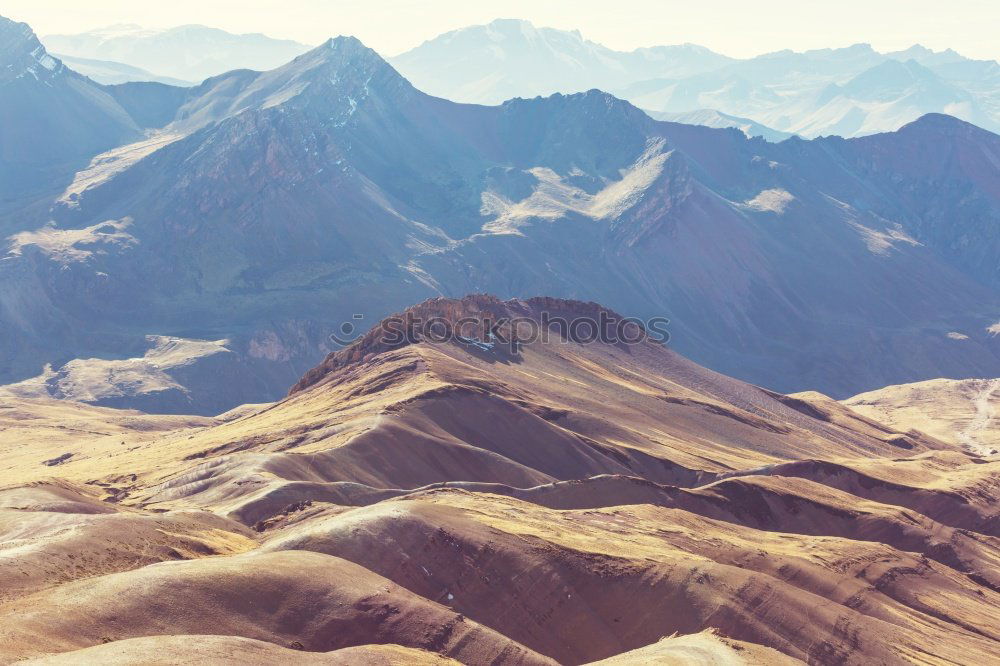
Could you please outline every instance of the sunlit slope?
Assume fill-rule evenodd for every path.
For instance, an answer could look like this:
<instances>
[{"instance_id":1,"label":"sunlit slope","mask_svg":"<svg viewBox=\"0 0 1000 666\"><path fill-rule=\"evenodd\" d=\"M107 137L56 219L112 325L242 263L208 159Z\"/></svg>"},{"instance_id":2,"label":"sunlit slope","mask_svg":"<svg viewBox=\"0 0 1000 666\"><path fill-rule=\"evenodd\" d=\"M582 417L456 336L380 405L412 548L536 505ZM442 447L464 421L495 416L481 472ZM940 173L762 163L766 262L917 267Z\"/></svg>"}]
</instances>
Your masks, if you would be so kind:
<instances>
[{"instance_id":1,"label":"sunlit slope","mask_svg":"<svg viewBox=\"0 0 1000 666\"><path fill-rule=\"evenodd\" d=\"M816 393L785 397L703 369L658 343L584 342L568 334L512 347L479 334L433 343L419 336L389 342L377 328L308 373L282 402L243 408L217 418L161 417L68 403L8 399L0 513L0 659L40 658L43 663L164 663L354 663L581 664L610 659L609 663L812 664L982 663L1000 657L1000 462L913 430L887 426ZM543 314L594 321L612 313L595 304L547 299L508 302L479 296L425 302L402 314L412 320L540 321Z\"/></svg>"}]
</instances>

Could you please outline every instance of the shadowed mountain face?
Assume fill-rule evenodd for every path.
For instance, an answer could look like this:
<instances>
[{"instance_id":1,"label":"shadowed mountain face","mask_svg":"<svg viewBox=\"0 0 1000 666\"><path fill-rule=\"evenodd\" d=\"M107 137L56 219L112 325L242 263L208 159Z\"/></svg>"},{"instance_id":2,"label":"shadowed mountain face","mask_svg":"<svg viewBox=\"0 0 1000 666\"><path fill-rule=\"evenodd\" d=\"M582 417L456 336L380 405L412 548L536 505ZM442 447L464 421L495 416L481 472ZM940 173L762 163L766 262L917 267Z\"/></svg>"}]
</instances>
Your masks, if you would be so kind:
<instances>
[{"instance_id":1,"label":"shadowed mountain face","mask_svg":"<svg viewBox=\"0 0 1000 666\"><path fill-rule=\"evenodd\" d=\"M0 484L0 555L0 658L7 661L38 657L40 663L147 663L152 653L166 663L190 660L419 664L447 658L466 664L692 663L852 665L922 661L977 665L1000 657L1000 519L1000 463L914 431L900 433L821 395L784 396L703 369L653 340L589 342L553 321L618 322L622 317L596 304L545 298L505 301L481 295L424 302L383 323L306 374L286 399L210 419L156 416L46 400L3 401ZM500 343L512 334L501 319L551 331L548 341L526 338L516 349ZM403 342L385 335L400 321L412 323ZM420 334L431 317L439 324L434 336Z\"/></svg>"},{"instance_id":2,"label":"shadowed mountain face","mask_svg":"<svg viewBox=\"0 0 1000 666\"><path fill-rule=\"evenodd\" d=\"M0 270L5 285L0 314L6 333L0 375L9 382L38 376L47 361L59 366L73 358L138 358L147 351L147 335L226 342L230 356L262 377L259 398L242 393L229 402L272 399L333 345L326 337L358 313L369 323L424 297L487 291L506 297L540 294L597 299L633 316L671 318L672 346L712 368L779 390L819 389L839 397L892 383L945 375L1000 374L998 339L987 332L998 312L995 223L1000 209L999 137L947 116L928 116L895 133L847 141L835 138L770 144L738 132L655 121L631 105L599 91L508 102L498 107L464 106L424 95L357 39L339 37L270 72L234 71L187 90L145 83L109 88L121 105L160 129L145 141L100 155L51 207L49 226L14 235ZM227 388L220 378L212 408L225 400Z\"/></svg>"},{"instance_id":3,"label":"shadowed mountain face","mask_svg":"<svg viewBox=\"0 0 1000 666\"><path fill-rule=\"evenodd\" d=\"M100 86L66 68L60 60L49 55L28 26L0 17L0 214L5 214L17 205L29 204L32 199L66 184L74 171L84 167L92 155L139 138L139 130L127 113ZM0 232L11 232L8 220L0 218Z\"/></svg>"}]
</instances>

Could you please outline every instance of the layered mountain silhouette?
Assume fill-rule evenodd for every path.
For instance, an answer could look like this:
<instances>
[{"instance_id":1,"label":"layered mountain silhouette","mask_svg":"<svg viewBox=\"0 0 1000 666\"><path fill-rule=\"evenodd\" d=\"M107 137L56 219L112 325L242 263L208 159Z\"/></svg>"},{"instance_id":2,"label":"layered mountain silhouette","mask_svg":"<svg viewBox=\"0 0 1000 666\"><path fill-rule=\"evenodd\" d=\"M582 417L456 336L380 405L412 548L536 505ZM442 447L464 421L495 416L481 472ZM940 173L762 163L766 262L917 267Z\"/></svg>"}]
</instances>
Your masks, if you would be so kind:
<instances>
[{"instance_id":1,"label":"layered mountain silhouette","mask_svg":"<svg viewBox=\"0 0 1000 666\"><path fill-rule=\"evenodd\" d=\"M825 135L856 136L894 130L929 112L947 113L994 131L1000 130L1000 66L996 62L968 60L951 50L935 52L918 45L904 51L880 54L866 44L802 52L780 51L742 60L730 58L695 45L656 47L621 53L584 39L578 32L536 27L527 21L498 20L486 25L472 26L444 34L392 59L393 64L420 89L455 101L496 104L511 98L577 92L600 87L656 114L703 114L689 121L716 126L721 122L773 140L783 131L809 137ZM747 117L763 127L749 127L738 119Z\"/></svg>"},{"instance_id":2,"label":"layered mountain silhouette","mask_svg":"<svg viewBox=\"0 0 1000 666\"><path fill-rule=\"evenodd\" d=\"M1000 657L998 462L920 433L889 428L823 396L777 394L704 369L649 338L590 340L553 321L622 322L621 316L597 304L546 298L507 301L479 295L422 302L380 325L309 372L283 401L240 409L215 419L155 416L43 399L3 404L0 483L0 554L0 620L0 655L6 662L35 657L46 663L177 661L444 664L688 663L837 664L932 662L979 664ZM503 346L515 321L552 334ZM402 340L386 337L401 320L412 334ZM419 324L432 318L442 330L432 336Z\"/></svg>"},{"instance_id":3,"label":"layered mountain silhouette","mask_svg":"<svg viewBox=\"0 0 1000 666\"><path fill-rule=\"evenodd\" d=\"M158 75L141 68L113 61L103 60L58 54L58 58L75 71L82 74L99 83L111 85L132 82L153 82L179 86L193 86L193 82L183 80L171 77Z\"/></svg>"},{"instance_id":4,"label":"layered mountain silhouette","mask_svg":"<svg viewBox=\"0 0 1000 666\"><path fill-rule=\"evenodd\" d=\"M774 130L752 120L723 113L710 109L698 109L693 111L681 112L659 112L647 110L648 115L656 119L686 124L701 125L709 127L722 128L734 127L740 130L749 137L760 137L772 142L779 142L796 135L791 133Z\"/></svg>"},{"instance_id":5,"label":"layered mountain silhouette","mask_svg":"<svg viewBox=\"0 0 1000 666\"><path fill-rule=\"evenodd\" d=\"M1000 137L950 117L931 114L897 132L860 139L770 142L747 139L741 132L655 121L632 105L600 91L508 102L495 108L457 104L421 93L360 41L341 36L270 72L235 71L190 88L134 83L94 89L128 111L149 137L94 158L44 213L12 237L0 273L6 285L0 315L6 336L0 368L4 381L24 381L76 358L139 359L149 350L148 336L223 341L240 374L249 367L260 382L228 403L272 399L333 345L327 336L356 314L368 323L428 296L488 291L505 297L540 294L594 298L634 317L668 317L676 349L715 369L781 391L816 389L841 397L888 384L940 376L1000 375L997 339L988 332L998 313L995 222L997 216ZM220 380L211 409L192 400L183 411L216 411L230 389Z\"/></svg>"},{"instance_id":6,"label":"layered mountain silhouette","mask_svg":"<svg viewBox=\"0 0 1000 666\"><path fill-rule=\"evenodd\" d=\"M1000 64L966 58L950 49L936 52L919 45L898 52L880 53L867 44L798 52L783 50L747 59L734 59L690 43L617 51L584 38L579 32L537 27L525 20L499 19L487 24L449 31L389 60L423 92L460 102L499 104L511 98L581 92L595 88L609 91L666 120L738 128L751 135L780 141L789 134L857 136L894 130L929 112L945 112L996 132L1000 129ZM130 81L195 82L236 69L271 69L310 49L306 45L256 34L238 35L196 24L157 31L126 24L70 35L44 36L42 42L80 72L105 85Z\"/></svg>"},{"instance_id":7,"label":"layered mountain silhouette","mask_svg":"<svg viewBox=\"0 0 1000 666\"><path fill-rule=\"evenodd\" d=\"M457 101L496 104L515 97L527 97L584 91L592 88L617 89L629 83L663 77L685 77L708 72L733 62L730 58L693 44L635 49L631 52L618 52L583 38L579 32L537 27L525 20L499 19L486 25L472 26L443 34L405 53L390 59L393 65L425 92Z\"/></svg>"},{"instance_id":8,"label":"layered mountain silhouette","mask_svg":"<svg viewBox=\"0 0 1000 666\"><path fill-rule=\"evenodd\" d=\"M308 50L309 46L290 40L274 39L261 34L236 34L203 25L186 25L165 29L147 29L134 24L117 24L77 34L60 34L43 36L41 41L53 52L77 58L130 65L152 73L150 78L138 80L155 80L159 77L168 77L198 83L206 78L237 69L269 69L280 65ZM99 79L103 83L117 83L105 74Z\"/></svg>"}]
</instances>

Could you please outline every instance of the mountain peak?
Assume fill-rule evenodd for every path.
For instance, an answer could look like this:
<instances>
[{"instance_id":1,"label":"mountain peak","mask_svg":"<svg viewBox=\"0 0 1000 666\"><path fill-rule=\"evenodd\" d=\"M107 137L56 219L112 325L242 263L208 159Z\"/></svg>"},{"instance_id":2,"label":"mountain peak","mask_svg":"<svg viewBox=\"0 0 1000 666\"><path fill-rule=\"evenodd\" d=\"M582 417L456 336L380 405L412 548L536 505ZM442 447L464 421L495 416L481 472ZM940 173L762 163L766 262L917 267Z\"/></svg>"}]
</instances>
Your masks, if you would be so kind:
<instances>
[{"instance_id":1,"label":"mountain peak","mask_svg":"<svg viewBox=\"0 0 1000 666\"><path fill-rule=\"evenodd\" d=\"M314 76L321 71L323 84L332 83L341 88L347 89L357 87L365 90L366 94L370 84L383 86L390 82L404 82L403 77L375 51L355 37L342 35L328 40L319 46L294 59L290 64L273 71L278 72L297 72L296 76Z\"/></svg>"},{"instance_id":2,"label":"mountain peak","mask_svg":"<svg viewBox=\"0 0 1000 666\"><path fill-rule=\"evenodd\" d=\"M342 67L347 66L369 69L376 67L390 67L386 61L377 53L355 37L341 35L327 40L320 45L297 57L276 72L288 68L305 68L309 69L322 66Z\"/></svg>"},{"instance_id":3,"label":"mountain peak","mask_svg":"<svg viewBox=\"0 0 1000 666\"><path fill-rule=\"evenodd\" d=\"M580 109L597 107L611 109L630 110L636 108L631 103L612 94L596 88L592 88L585 91L570 93L563 93L557 92L550 95L538 96L534 98L525 98L517 97L504 101L500 106L507 108L519 107L528 104L544 103L549 104L568 104Z\"/></svg>"},{"instance_id":4,"label":"mountain peak","mask_svg":"<svg viewBox=\"0 0 1000 666\"><path fill-rule=\"evenodd\" d=\"M332 371L368 360L376 355L424 342L440 343L442 336L457 344L506 357L516 355L517 339L522 345L534 341L525 334L547 324L554 333L575 340L576 328L569 327L569 322L586 321L586 325L580 324L580 330L595 334L603 325L610 332L617 323L625 321L622 316L596 303L547 297L503 300L490 294L471 294L457 299L440 297L429 299L383 320L365 334L343 349L329 354L321 364L308 372L291 390L292 395L320 382ZM495 339L490 331L497 331Z\"/></svg>"},{"instance_id":5,"label":"mountain peak","mask_svg":"<svg viewBox=\"0 0 1000 666\"><path fill-rule=\"evenodd\" d=\"M584 39L578 30L563 30L545 27L540 27L527 20L519 19L501 19L494 20L484 26L478 26L479 30L485 31L487 38L494 42L505 41L518 41L532 43L543 43L553 40L583 43Z\"/></svg>"},{"instance_id":6,"label":"mountain peak","mask_svg":"<svg viewBox=\"0 0 1000 666\"><path fill-rule=\"evenodd\" d=\"M927 113L900 128L897 133L931 133L951 137L959 135L974 135L998 138L995 134L978 126L951 115L943 113Z\"/></svg>"},{"instance_id":7,"label":"mountain peak","mask_svg":"<svg viewBox=\"0 0 1000 666\"><path fill-rule=\"evenodd\" d=\"M932 50L920 44L914 44L903 51L899 52L901 54L907 54L913 57L920 55L929 55L934 53Z\"/></svg>"},{"instance_id":8,"label":"mountain peak","mask_svg":"<svg viewBox=\"0 0 1000 666\"><path fill-rule=\"evenodd\" d=\"M5 48L11 45L26 41L34 38L34 34L29 25L24 23L17 22L0 15L0 48Z\"/></svg>"},{"instance_id":9,"label":"mountain peak","mask_svg":"<svg viewBox=\"0 0 1000 666\"><path fill-rule=\"evenodd\" d=\"M521 28L526 27L533 28L535 27L533 23L525 19L509 18L496 18L486 25L499 28Z\"/></svg>"},{"instance_id":10,"label":"mountain peak","mask_svg":"<svg viewBox=\"0 0 1000 666\"><path fill-rule=\"evenodd\" d=\"M376 53L366 46L358 38L348 35L341 35L329 38L315 50L324 49L330 52L349 53Z\"/></svg>"},{"instance_id":11,"label":"mountain peak","mask_svg":"<svg viewBox=\"0 0 1000 666\"><path fill-rule=\"evenodd\" d=\"M28 24L13 21L0 15L0 84L31 75L38 80L44 80L61 73L64 68L61 62L48 54Z\"/></svg>"},{"instance_id":12,"label":"mountain peak","mask_svg":"<svg viewBox=\"0 0 1000 666\"><path fill-rule=\"evenodd\" d=\"M286 81L312 80L314 84L325 88L329 83L342 88L351 88L355 82L359 86L364 87L377 80L403 79L380 55L353 36L339 36L327 40L320 45L304 53L281 67L262 74L260 79L274 83Z\"/></svg>"},{"instance_id":13,"label":"mountain peak","mask_svg":"<svg viewBox=\"0 0 1000 666\"><path fill-rule=\"evenodd\" d=\"M844 85L844 89L855 95L896 94L910 86L919 83L926 85L941 86L945 85L936 74L913 59L902 60L888 59L857 75Z\"/></svg>"},{"instance_id":14,"label":"mountain peak","mask_svg":"<svg viewBox=\"0 0 1000 666\"><path fill-rule=\"evenodd\" d=\"M497 18L485 26L487 29L513 35L518 35L531 34L537 32L538 28L531 22L523 19L503 18Z\"/></svg>"},{"instance_id":15,"label":"mountain peak","mask_svg":"<svg viewBox=\"0 0 1000 666\"><path fill-rule=\"evenodd\" d=\"M250 109L291 108L310 108L323 114L339 127L350 121L357 109L371 97L391 98L398 102L414 89L405 79L373 50L353 36L340 36L330 39L277 68L262 72L247 70L234 71L205 81L200 88L200 94L185 105L174 126L190 130L240 114Z\"/></svg>"}]
</instances>

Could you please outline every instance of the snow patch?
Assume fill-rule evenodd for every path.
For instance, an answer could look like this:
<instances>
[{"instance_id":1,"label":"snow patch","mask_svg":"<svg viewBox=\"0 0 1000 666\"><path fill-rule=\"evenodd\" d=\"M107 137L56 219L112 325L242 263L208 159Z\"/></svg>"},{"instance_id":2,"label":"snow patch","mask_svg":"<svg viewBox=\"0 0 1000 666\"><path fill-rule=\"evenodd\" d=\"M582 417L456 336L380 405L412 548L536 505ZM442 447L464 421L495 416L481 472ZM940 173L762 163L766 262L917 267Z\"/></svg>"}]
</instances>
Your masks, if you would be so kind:
<instances>
[{"instance_id":1,"label":"snow patch","mask_svg":"<svg viewBox=\"0 0 1000 666\"><path fill-rule=\"evenodd\" d=\"M890 251L896 248L896 243L905 243L911 246L918 246L922 244L903 232L900 225L883 231L876 230L851 220L849 224L856 229L870 251L874 254L885 256L889 255Z\"/></svg>"},{"instance_id":2,"label":"snow patch","mask_svg":"<svg viewBox=\"0 0 1000 666\"><path fill-rule=\"evenodd\" d=\"M862 214L852 206L829 195L824 194L825 198L839 208L845 215L847 224L857 231L871 253L885 257L902 242L911 246L922 246L920 242L908 235L903 229L902 225L870 212L864 214L864 218L875 218L872 220L884 226L882 230L875 229L860 222Z\"/></svg>"},{"instance_id":3,"label":"snow patch","mask_svg":"<svg viewBox=\"0 0 1000 666\"><path fill-rule=\"evenodd\" d=\"M970 336L954 331L946 333L946 337L953 340L968 340Z\"/></svg>"},{"instance_id":4,"label":"snow patch","mask_svg":"<svg viewBox=\"0 0 1000 666\"><path fill-rule=\"evenodd\" d=\"M444 292L440 284L425 270L412 259L409 263L401 267L411 275L419 282L423 284L438 293L443 294Z\"/></svg>"},{"instance_id":5,"label":"snow patch","mask_svg":"<svg viewBox=\"0 0 1000 666\"><path fill-rule=\"evenodd\" d=\"M768 189L760 192L757 196L742 203L741 206L747 209L759 212L769 212L777 214L783 214L791 202L795 200L794 196L785 190L781 189Z\"/></svg>"}]
</instances>

